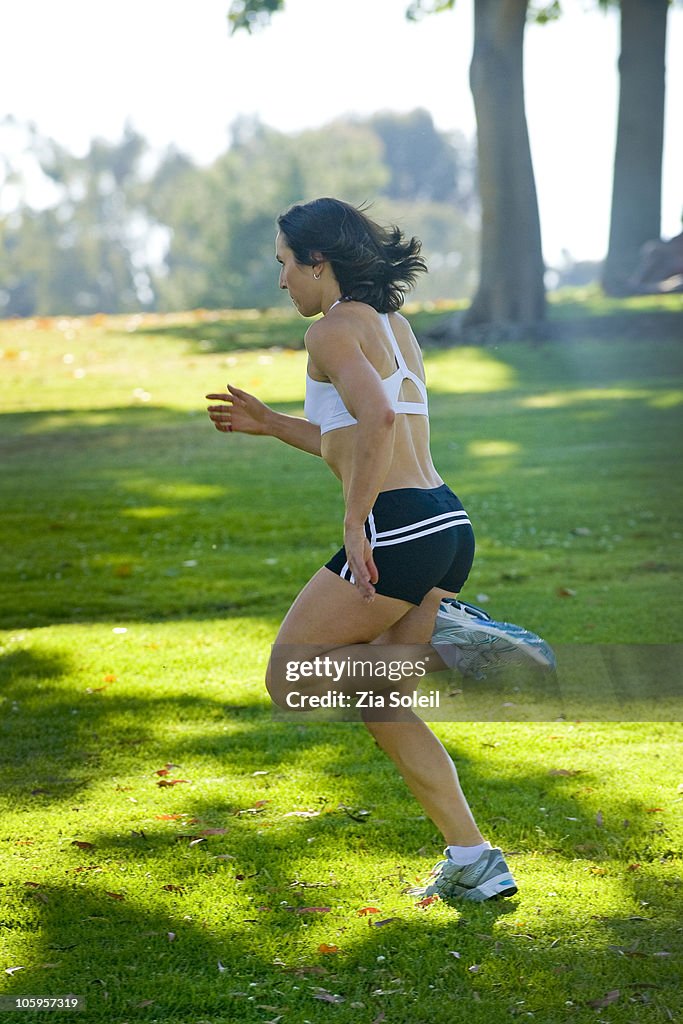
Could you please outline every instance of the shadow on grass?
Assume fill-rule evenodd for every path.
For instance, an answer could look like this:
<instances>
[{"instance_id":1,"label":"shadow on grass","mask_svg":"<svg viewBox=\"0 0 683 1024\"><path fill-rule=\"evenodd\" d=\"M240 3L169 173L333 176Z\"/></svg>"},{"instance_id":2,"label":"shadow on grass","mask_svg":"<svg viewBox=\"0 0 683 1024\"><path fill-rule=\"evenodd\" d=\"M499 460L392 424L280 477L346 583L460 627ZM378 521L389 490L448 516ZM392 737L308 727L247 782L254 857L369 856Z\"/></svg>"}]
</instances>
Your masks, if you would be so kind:
<instances>
[{"instance_id":1,"label":"shadow on grass","mask_svg":"<svg viewBox=\"0 0 683 1024\"><path fill-rule=\"evenodd\" d=\"M138 333L144 336L170 338L187 343L192 350L201 354L270 349L285 349L298 350L303 348L303 338L309 323L287 310L264 310L260 312L252 311L241 316L236 313L227 318L165 325L158 327L142 327Z\"/></svg>"},{"instance_id":2,"label":"shadow on grass","mask_svg":"<svg viewBox=\"0 0 683 1024\"><path fill-rule=\"evenodd\" d=\"M646 868L662 860L663 825L645 818L628 794L603 805L604 823L596 822L590 795L593 773L583 772L579 790L571 778L552 776L543 768L510 765L506 774L492 772L485 752L455 755L465 791L476 794L477 812L494 842L506 849L523 889L510 901L451 909L436 904L420 909L401 891L414 880L416 858L429 862L439 849L430 823L421 819L393 768L358 725L277 724L258 701L237 704L187 695L152 697L64 693L59 682L73 671L73 653L36 656L21 650L6 657L13 687L1 691L19 706L2 721L4 759L12 770L5 787L11 807L35 814L80 798L126 774L134 783L112 810L124 825L109 826L104 796L82 807L82 835L93 847L79 849L47 839L63 866L66 882L42 881L40 865L26 865L26 877L4 888L2 926L26 935L25 970L4 980L9 994L72 992L86 998L89 1020L211 1021L318 1020L325 1002L333 1002L335 1019L349 1024L381 1017L406 1024L453 1024L453 998L466 999L468 1021L485 1024L505 1013L533 1012L554 1020L568 1000L595 1020L595 1001L620 991L609 1019L628 1021L647 1008L673 1012L681 999L676 977L661 954L673 952L680 911L674 879L652 877ZM639 859L645 871L619 872L621 913L572 909L572 899L560 903L568 872L584 861L586 889L597 893L604 862ZM524 891L524 873L535 874L531 857L521 871L514 866L522 847L554 858L559 903L539 918ZM193 788L158 789L155 768L165 760L184 765ZM319 765L320 784L293 808L289 777ZM369 865L365 885L341 880L349 857ZM223 777L205 781L190 767L211 757ZM370 903L383 910L360 928L358 913ZM179 820L160 824L156 814L180 809ZM179 721L198 728L185 736L168 728ZM134 792L127 828L119 807ZM538 820L539 803L553 812ZM568 820L581 819L570 836Z\"/></svg>"},{"instance_id":3,"label":"shadow on grass","mask_svg":"<svg viewBox=\"0 0 683 1024\"><path fill-rule=\"evenodd\" d=\"M206 846L182 851L170 839L151 848L137 839L124 850L119 838L101 829L86 862L65 870L69 880L57 885L33 876L28 885L14 884L6 894L4 927L24 929L31 937L26 970L11 977L4 987L11 994L72 992L86 999L89 1021L142 1020L234 1022L279 1019L322 1020L320 1003L334 1003L335 1020L347 1022L389 1020L405 1024L452 1024L454 999L474 1024L488 1024L502 1014L542 1014L549 1021L572 1005L574 1020L594 1020L601 1001L611 994L610 1020L642 1019L638 1010L655 1009L671 1018L681 1000L676 976L659 956L674 938L677 921L671 886L657 879L631 880L621 902L647 906L641 915L573 913L569 907L540 921L521 895L503 903L469 904L458 910L439 906L417 909L408 897L398 895L402 869L391 872L397 890L387 918L368 917L368 928L358 926L359 905L365 901L328 875L325 881L286 866L280 844L261 834L256 864L252 850L245 857L234 835L230 845L235 861L218 861ZM132 894L126 881L126 854L146 871L143 884Z\"/></svg>"},{"instance_id":4,"label":"shadow on grass","mask_svg":"<svg viewBox=\"0 0 683 1024\"><path fill-rule=\"evenodd\" d=\"M286 831L285 846L290 840L283 815L293 808L278 807L280 783L303 765L318 764L321 776L319 800L327 813L304 815L296 830L308 836L342 835L350 829L357 838L371 836L376 849L409 856L414 842L401 829L406 797L420 814L394 769L359 722L335 723L276 721L266 701L245 698L238 703L188 694L154 696L118 695L112 690L76 692L59 688L73 670L71 656L43 658L19 651L0 660L0 671L6 680L0 689L6 704L14 709L0 721L6 790L13 802L34 811L70 798L72 791L100 787L104 778L129 774L136 780L135 796L148 804L151 793L161 801L167 791L156 772L160 764L171 763L188 775L194 790L183 790L183 811L217 825L222 817L244 811L244 784L258 792L273 791L252 819ZM581 809L582 799L575 783L539 770L492 775L486 754L454 753L466 792L476 793L486 816L486 808L505 807L505 815L494 818L496 841L508 848L523 836L516 822L538 820L543 825L544 843L558 855L575 857L578 851L566 821L583 821L582 841L589 839L602 853L628 840L636 855L646 855L653 824L641 816L633 823L634 808L627 792L602 810L615 829L614 835L594 821L594 812ZM210 782L221 792L212 804L196 792L207 769L190 767L210 757L221 767L221 777ZM582 771L580 783L590 806L591 776ZM545 803L553 812L539 819L535 808ZM424 842L433 836L433 825L424 823ZM498 723L502 729L524 728L523 723Z\"/></svg>"},{"instance_id":5,"label":"shadow on grass","mask_svg":"<svg viewBox=\"0 0 683 1024\"><path fill-rule=\"evenodd\" d=\"M331 555L340 541L342 512L338 489L319 462L265 438L231 437L229 448L204 417L168 408L120 408L58 411L5 415L6 549L0 623L8 628L120 618L144 620L253 613L257 609L277 615L310 575ZM561 512L570 493L576 501L577 473L583 486L601 489L591 501L632 502L634 484L644 476L638 498L672 509L680 474L667 439L680 433L680 409L673 394L658 403L655 387L642 387L654 356L643 346L631 346L628 366L623 351L596 347L587 361L579 350L548 349L547 360L519 347L498 349L494 359L513 369L514 388L450 394L448 379L434 381L432 439L437 466L475 513L480 494L518 489L526 502L543 487ZM638 378L639 385L600 390L617 376ZM585 459L597 460L592 480L585 480ZM279 403L281 411L298 411L298 403ZM283 508L286 512L287 545L282 545ZM657 369L665 387L671 383L665 369ZM572 391L569 385L590 382L591 388Z\"/></svg>"}]
</instances>

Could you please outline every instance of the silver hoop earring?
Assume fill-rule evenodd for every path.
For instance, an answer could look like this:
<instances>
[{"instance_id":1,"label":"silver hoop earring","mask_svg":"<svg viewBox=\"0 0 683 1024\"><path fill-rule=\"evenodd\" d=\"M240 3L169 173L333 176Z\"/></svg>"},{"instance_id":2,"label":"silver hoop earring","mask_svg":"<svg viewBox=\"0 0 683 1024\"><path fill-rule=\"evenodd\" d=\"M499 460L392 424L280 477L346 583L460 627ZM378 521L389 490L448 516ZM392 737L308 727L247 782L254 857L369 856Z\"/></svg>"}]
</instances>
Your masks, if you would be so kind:
<instances>
[{"instance_id":1,"label":"silver hoop earring","mask_svg":"<svg viewBox=\"0 0 683 1024\"><path fill-rule=\"evenodd\" d=\"M313 275L314 279L316 280L320 280L321 275L314 272Z\"/></svg>"}]
</instances>

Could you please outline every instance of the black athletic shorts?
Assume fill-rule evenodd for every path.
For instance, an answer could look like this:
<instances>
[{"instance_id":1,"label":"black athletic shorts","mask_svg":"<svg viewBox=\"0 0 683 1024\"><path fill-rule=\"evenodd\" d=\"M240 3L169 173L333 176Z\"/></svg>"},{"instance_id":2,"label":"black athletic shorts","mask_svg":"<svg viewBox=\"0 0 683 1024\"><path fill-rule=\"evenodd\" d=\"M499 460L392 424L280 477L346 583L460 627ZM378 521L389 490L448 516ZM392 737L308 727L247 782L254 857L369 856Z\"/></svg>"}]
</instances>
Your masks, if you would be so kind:
<instances>
[{"instance_id":1,"label":"black athletic shorts","mask_svg":"<svg viewBox=\"0 0 683 1024\"><path fill-rule=\"evenodd\" d=\"M473 529L460 501L445 484L433 489L404 488L380 492L365 525L366 534L370 542L379 576L375 589L381 595L397 598L418 605L434 586L458 594L468 577L473 560L475 545ZM325 565L332 572L353 583L353 578L343 546Z\"/></svg>"}]
</instances>

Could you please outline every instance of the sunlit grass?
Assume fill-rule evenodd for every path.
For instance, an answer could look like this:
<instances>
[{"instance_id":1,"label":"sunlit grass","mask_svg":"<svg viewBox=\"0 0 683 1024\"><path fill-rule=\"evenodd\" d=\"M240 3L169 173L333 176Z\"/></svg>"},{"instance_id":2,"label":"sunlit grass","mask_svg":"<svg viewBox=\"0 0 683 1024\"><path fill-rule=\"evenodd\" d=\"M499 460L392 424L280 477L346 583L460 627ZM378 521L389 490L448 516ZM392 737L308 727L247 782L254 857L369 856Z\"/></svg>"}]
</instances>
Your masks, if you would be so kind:
<instances>
[{"instance_id":1,"label":"sunlit grass","mask_svg":"<svg viewBox=\"0 0 683 1024\"><path fill-rule=\"evenodd\" d=\"M84 995L93 1022L160 1020L182 1024L320 1020L449 1024L460 1015L477 1024L533 1013L536 1020L660 1024L682 1008L674 957L680 947L680 731L666 722L440 722L435 728L456 758L463 783L486 835L505 849L521 884L519 897L503 905L417 908L402 892L440 857L440 840L388 763L356 724L274 722L262 679L276 627L296 591L339 544L342 510L336 482L318 461L264 439L220 436L204 416L204 395L231 381L294 413L302 411L305 356L298 348L305 325L287 315L197 313L154 320L49 321L0 327L0 385L3 389L0 701L1 840L0 991ZM555 645L680 643L681 470L675 440L680 434L680 346L671 341L580 338L554 345L427 350L435 459L475 521L479 552L465 596L542 633Z\"/></svg>"}]
</instances>

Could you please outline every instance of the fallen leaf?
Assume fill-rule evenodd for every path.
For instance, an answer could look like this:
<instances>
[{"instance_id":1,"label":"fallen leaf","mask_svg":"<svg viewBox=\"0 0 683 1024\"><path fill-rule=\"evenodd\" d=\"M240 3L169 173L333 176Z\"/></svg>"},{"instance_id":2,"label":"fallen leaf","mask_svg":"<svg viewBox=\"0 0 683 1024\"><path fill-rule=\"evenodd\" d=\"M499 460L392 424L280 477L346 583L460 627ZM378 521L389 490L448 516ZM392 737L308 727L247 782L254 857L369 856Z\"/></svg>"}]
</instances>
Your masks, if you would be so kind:
<instances>
[{"instance_id":1,"label":"fallen leaf","mask_svg":"<svg viewBox=\"0 0 683 1024\"><path fill-rule=\"evenodd\" d=\"M327 907L307 906L308 907L292 908L285 908L290 909L299 914L310 913L326 913L331 911L331 907Z\"/></svg>"},{"instance_id":2,"label":"fallen leaf","mask_svg":"<svg viewBox=\"0 0 683 1024\"><path fill-rule=\"evenodd\" d=\"M339 1004L345 1001L344 997L340 996L341 995L331 993L324 989L318 988L313 991L313 998L332 1004Z\"/></svg>"},{"instance_id":3,"label":"fallen leaf","mask_svg":"<svg viewBox=\"0 0 683 1024\"><path fill-rule=\"evenodd\" d=\"M23 966L13 966L15 967L6 968L5 973L10 976L19 971L26 968Z\"/></svg>"},{"instance_id":4,"label":"fallen leaf","mask_svg":"<svg viewBox=\"0 0 683 1024\"><path fill-rule=\"evenodd\" d=\"M163 890L171 892L177 892L181 893L185 892L185 888L182 886L174 884L169 884L162 886Z\"/></svg>"},{"instance_id":5,"label":"fallen leaf","mask_svg":"<svg viewBox=\"0 0 683 1024\"><path fill-rule=\"evenodd\" d=\"M157 820L173 821L182 819L187 817L187 814L181 814L163 814L155 816Z\"/></svg>"},{"instance_id":6,"label":"fallen leaf","mask_svg":"<svg viewBox=\"0 0 683 1024\"><path fill-rule=\"evenodd\" d=\"M661 807L654 807L650 808L646 808L646 813L654 813L661 812L665 811L665 809Z\"/></svg>"},{"instance_id":7,"label":"fallen leaf","mask_svg":"<svg viewBox=\"0 0 683 1024\"><path fill-rule=\"evenodd\" d=\"M246 814L253 814L262 813L265 809L266 806L270 801L266 799L255 801L255 804L250 807L239 810L235 812L237 815Z\"/></svg>"},{"instance_id":8,"label":"fallen leaf","mask_svg":"<svg viewBox=\"0 0 683 1024\"><path fill-rule=\"evenodd\" d=\"M551 769L548 774L554 776L564 776L571 777L576 775L581 774L582 770L578 769Z\"/></svg>"},{"instance_id":9,"label":"fallen leaf","mask_svg":"<svg viewBox=\"0 0 683 1024\"><path fill-rule=\"evenodd\" d=\"M337 809L344 811L352 820L359 822L364 822L371 813L370 811L362 808L355 809L346 805L340 804Z\"/></svg>"},{"instance_id":10,"label":"fallen leaf","mask_svg":"<svg viewBox=\"0 0 683 1024\"><path fill-rule=\"evenodd\" d=\"M358 916L365 916L371 914L380 913L379 909L375 907L364 907L358 910Z\"/></svg>"},{"instance_id":11,"label":"fallen leaf","mask_svg":"<svg viewBox=\"0 0 683 1024\"><path fill-rule=\"evenodd\" d=\"M449 951L451 955L457 959L460 959L462 955L460 952L456 951Z\"/></svg>"},{"instance_id":12,"label":"fallen leaf","mask_svg":"<svg viewBox=\"0 0 683 1024\"><path fill-rule=\"evenodd\" d=\"M123 894L111 892L106 892L105 894L109 896L110 898L121 901L125 899L125 897Z\"/></svg>"},{"instance_id":13,"label":"fallen leaf","mask_svg":"<svg viewBox=\"0 0 683 1024\"><path fill-rule=\"evenodd\" d=\"M424 909L433 903L437 900L439 896L433 895L424 898L416 902L415 906Z\"/></svg>"},{"instance_id":14,"label":"fallen leaf","mask_svg":"<svg viewBox=\"0 0 683 1024\"><path fill-rule=\"evenodd\" d=\"M189 783L189 780L179 779L168 780L164 779L160 779L156 784L160 787L170 787L174 786L178 784Z\"/></svg>"},{"instance_id":15,"label":"fallen leaf","mask_svg":"<svg viewBox=\"0 0 683 1024\"><path fill-rule=\"evenodd\" d=\"M608 945L608 949L619 954L619 955L631 957L638 957L642 958L646 955L638 950L639 940L636 940L630 947L621 947L614 945Z\"/></svg>"},{"instance_id":16,"label":"fallen leaf","mask_svg":"<svg viewBox=\"0 0 683 1024\"><path fill-rule=\"evenodd\" d=\"M330 954L335 954L341 952L338 946L331 944L321 943L318 948L318 952L325 955Z\"/></svg>"},{"instance_id":17,"label":"fallen leaf","mask_svg":"<svg viewBox=\"0 0 683 1024\"><path fill-rule=\"evenodd\" d=\"M593 1000L587 1001L586 1005L594 1009L598 1009L606 1007L617 1001L620 997L620 990L612 990L603 997Z\"/></svg>"},{"instance_id":18,"label":"fallen leaf","mask_svg":"<svg viewBox=\"0 0 683 1024\"><path fill-rule=\"evenodd\" d=\"M302 810L298 811L292 811L287 813L283 815L284 818L293 817L306 818L306 819L315 817L320 815L321 812L318 810Z\"/></svg>"},{"instance_id":19,"label":"fallen leaf","mask_svg":"<svg viewBox=\"0 0 683 1024\"><path fill-rule=\"evenodd\" d=\"M210 836L221 835L226 834L229 830L226 828L208 828L200 831L199 834L201 836Z\"/></svg>"},{"instance_id":20,"label":"fallen leaf","mask_svg":"<svg viewBox=\"0 0 683 1024\"><path fill-rule=\"evenodd\" d=\"M577 592L571 588L565 587L560 587L557 591L557 595L561 597L575 597Z\"/></svg>"},{"instance_id":21,"label":"fallen leaf","mask_svg":"<svg viewBox=\"0 0 683 1024\"><path fill-rule=\"evenodd\" d=\"M95 849L95 844L91 842L74 840L71 845L75 846L80 849L85 850Z\"/></svg>"},{"instance_id":22,"label":"fallen leaf","mask_svg":"<svg viewBox=\"0 0 683 1024\"><path fill-rule=\"evenodd\" d=\"M330 883L324 882L308 882L296 879L289 883L289 887L294 888L300 887L303 888L318 888L329 887Z\"/></svg>"}]
</instances>

